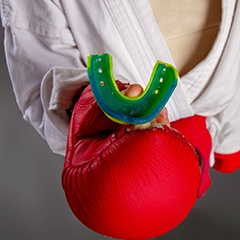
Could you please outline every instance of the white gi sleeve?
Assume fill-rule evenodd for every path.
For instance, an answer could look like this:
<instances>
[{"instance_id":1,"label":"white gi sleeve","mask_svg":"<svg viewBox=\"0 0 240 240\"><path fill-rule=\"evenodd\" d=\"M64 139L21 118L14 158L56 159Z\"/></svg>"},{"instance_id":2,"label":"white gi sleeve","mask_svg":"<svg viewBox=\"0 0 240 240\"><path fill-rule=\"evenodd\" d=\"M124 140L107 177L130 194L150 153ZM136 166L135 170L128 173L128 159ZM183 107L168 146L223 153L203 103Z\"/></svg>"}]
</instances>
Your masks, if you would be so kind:
<instances>
[{"instance_id":1,"label":"white gi sleeve","mask_svg":"<svg viewBox=\"0 0 240 240\"><path fill-rule=\"evenodd\" d=\"M218 114L214 116L208 118L208 125L214 141L214 152L221 154L231 154L240 151L240 114L240 85L238 84L236 88L232 98L229 102L225 109Z\"/></svg>"},{"instance_id":2,"label":"white gi sleeve","mask_svg":"<svg viewBox=\"0 0 240 240\"><path fill-rule=\"evenodd\" d=\"M57 4L53 1L31 0L1 0L1 15L3 27L5 28L5 50L7 63L17 102L25 120L31 123L46 141L54 152L64 155L68 128L68 117L66 113L66 109L70 108L73 103L74 99L82 87L88 80L86 68L82 60L64 14L61 9L61 5Z\"/></svg>"}]
</instances>

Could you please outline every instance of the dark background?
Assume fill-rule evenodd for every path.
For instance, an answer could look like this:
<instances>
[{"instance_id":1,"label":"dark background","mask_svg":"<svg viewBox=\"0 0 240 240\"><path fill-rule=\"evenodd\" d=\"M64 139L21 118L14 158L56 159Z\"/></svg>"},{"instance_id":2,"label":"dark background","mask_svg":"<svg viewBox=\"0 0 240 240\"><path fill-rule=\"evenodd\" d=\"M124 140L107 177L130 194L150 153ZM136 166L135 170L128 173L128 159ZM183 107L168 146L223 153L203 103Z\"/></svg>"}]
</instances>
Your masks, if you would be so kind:
<instances>
[{"instance_id":1,"label":"dark background","mask_svg":"<svg viewBox=\"0 0 240 240\"><path fill-rule=\"evenodd\" d=\"M83 226L74 216L67 205L61 185L61 173L64 159L63 157L52 153L46 143L30 125L24 121L16 103L11 84L7 70L3 47L3 30L0 26L0 142L0 240L7 240L93 240L107 239L94 233ZM157 238L163 240L176 240L174 239L195 240L240 240L240 190L239 186L240 178L240 172L226 175L212 171L211 173L213 184L206 195L202 200L198 201L186 219L175 229L164 236Z\"/></svg>"}]
</instances>

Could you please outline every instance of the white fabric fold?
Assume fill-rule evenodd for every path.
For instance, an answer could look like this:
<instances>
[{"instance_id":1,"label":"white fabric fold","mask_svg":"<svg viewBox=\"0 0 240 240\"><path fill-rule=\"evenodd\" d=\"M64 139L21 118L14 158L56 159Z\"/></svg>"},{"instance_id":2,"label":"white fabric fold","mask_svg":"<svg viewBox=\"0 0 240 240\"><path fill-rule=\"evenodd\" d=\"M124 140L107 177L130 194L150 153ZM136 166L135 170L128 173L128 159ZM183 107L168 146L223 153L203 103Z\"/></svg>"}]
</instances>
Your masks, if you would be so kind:
<instances>
[{"instance_id":1,"label":"white fabric fold","mask_svg":"<svg viewBox=\"0 0 240 240\"><path fill-rule=\"evenodd\" d=\"M17 101L25 119L30 122L47 141L53 151L64 155L68 125L68 121L65 110L74 103L74 99L79 93L82 86L88 82L86 67L88 54L109 53L113 56L113 71L115 76L122 76L124 80L130 83L138 83L145 87L149 79L154 65L157 60L165 61L174 64L173 59L147 0L135 0L129 1L115 0L93 1L78 0L74 1L62 0L0 0L2 25L5 29L5 51L9 71ZM170 120L172 121L198 114L206 116L214 144L213 150L222 153L231 153L240 150L240 137L238 124L240 120L239 101L240 53L240 33L239 29L240 15L240 2L235 0L222 0L222 18L221 27L216 41L211 51L207 57L187 74L180 79L178 86L167 104Z\"/></svg>"}]
</instances>

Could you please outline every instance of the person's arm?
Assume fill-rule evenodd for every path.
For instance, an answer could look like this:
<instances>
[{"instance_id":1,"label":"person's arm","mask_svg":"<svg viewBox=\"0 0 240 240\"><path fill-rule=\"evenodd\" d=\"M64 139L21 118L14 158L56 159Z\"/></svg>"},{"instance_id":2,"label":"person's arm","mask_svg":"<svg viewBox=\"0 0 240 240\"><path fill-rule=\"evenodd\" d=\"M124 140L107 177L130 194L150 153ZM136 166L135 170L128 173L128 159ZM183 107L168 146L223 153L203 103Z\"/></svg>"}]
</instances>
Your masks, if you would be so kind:
<instances>
[{"instance_id":1,"label":"person's arm","mask_svg":"<svg viewBox=\"0 0 240 240\"><path fill-rule=\"evenodd\" d=\"M213 166L214 169L220 172L225 173L230 173L235 171L240 168L240 130L240 107L239 103L240 99L240 85L238 84L236 88L232 98L228 104L222 112L215 116L210 118L208 123L214 139L215 144L214 147L215 164Z\"/></svg>"},{"instance_id":2,"label":"person's arm","mask_svg":"<svg viewBox=\"0 0 240 240\"><path fill-rule=\"evenodd\" d=\"M5 50L7 63L17 102L25 120L31 123L37 130L47 141L51 149L55 152L61 154L65 153L66 138L68 129L68 117L65 109L70 108L81 89L88 81L86 67L82 64L81 55L77 48L66 18L59 5L55 5L52 1L23 1L19 2L8 0L1 3L1 15L3 27L5 28Z\"/></svg>"}]
</instances>

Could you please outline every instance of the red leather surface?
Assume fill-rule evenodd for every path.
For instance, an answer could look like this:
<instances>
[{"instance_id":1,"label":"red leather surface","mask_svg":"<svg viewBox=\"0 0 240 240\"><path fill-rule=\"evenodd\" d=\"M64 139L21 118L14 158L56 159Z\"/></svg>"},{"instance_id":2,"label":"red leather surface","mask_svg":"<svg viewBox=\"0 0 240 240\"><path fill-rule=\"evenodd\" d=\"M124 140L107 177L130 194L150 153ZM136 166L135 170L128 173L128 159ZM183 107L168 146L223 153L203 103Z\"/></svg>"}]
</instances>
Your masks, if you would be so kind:
<instances>
[{"instance_id":1,"label":"red leather surface","mask_svg":"<svg viewBox=\"0 0 240 240\"><path fill-rule=\"evenodd\" d=\"M206 126L206 118L198 115L195 115L192 117L185 118L171 123L171 126L181 132L185 137L193 146L197 152L199 157L201 168L201 178L199 186L198 193L197 197L200 198L203 196L211 184L210 173L210 154L212 146L212 142L210 134Z\"/></svg>"},{"instance_id":2,"label":"red leather surface","mask_svg":"<svg viewBox=\"0 0 240 240\"><path fill-rule=\"evenodd\" d=\"M215 153L215 163L213 167L216 170L223 173L230 173L235 171L239 169L240 167L240 151L230 154L225 154Z\"/></svg>"},{"instance_id":3,"label":"red leather surface","mask_svg":"<svg viewBox=\"0 0 240 240\"><path fill-rule=\"evenodd\" d=\"M84 91L75 106L72 116L69 132L65 162L62 177L62 184L70 207L78 219L89 228L103 235L123 239L146 239L162 235L177 226L188 214L195 202L200 179L200 171L198 157L192 147L179 132L168 127L126 132L126 126L120 125L109 120L99 108L94 99L89 85Z\"/></svg>"}]
</instances>

